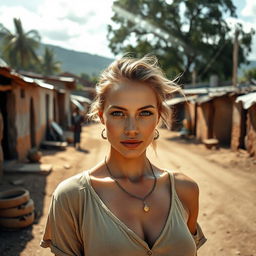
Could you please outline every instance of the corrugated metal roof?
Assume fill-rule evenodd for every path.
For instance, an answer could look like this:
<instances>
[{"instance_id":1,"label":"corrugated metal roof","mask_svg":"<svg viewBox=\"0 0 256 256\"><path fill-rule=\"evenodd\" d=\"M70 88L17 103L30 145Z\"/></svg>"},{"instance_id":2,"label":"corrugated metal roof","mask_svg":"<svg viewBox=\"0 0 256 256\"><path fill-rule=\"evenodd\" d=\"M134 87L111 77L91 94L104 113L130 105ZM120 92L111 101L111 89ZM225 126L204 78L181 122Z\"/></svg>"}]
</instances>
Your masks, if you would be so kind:
<instances>
[{"instance_id":1,"label":"corrugated metal roof","mask_svg":"<svg viewBox=\"0 0 256 256\"><path fill-rule=\"evenodd\" d=\"M186 97L180 97L171 99L167 101L167 103L169 106L173 105L187 101L189 102L196 103L200 104L205 103L212 100L213 99L219 97L224 96L228 93L224 91L225 92L215 92L203 95L197 95Z\"/></svg>"},{"instance_id":2,"label":"corrugated metal roof","mask_svg":"<svg viewBox=\"0 0 256 256\"><path fill-rule=\"evenodd\" d=\"M245 93L252 92L256 90L256 86L252 84L250 85L240 86L236 87L232 86L212 87L195 88L183 89L184 94L188 95L195 94L199 95L199 94L203 95L202 94L214 95L218 96L218 94L222 94L222 95L234 92L237 93Z\"/></svg>"},{"instance_id":3,"label":"corrugated metal roof","mask_svg":"<svg viewBox=\"0 0 256 256\"><path fill-rule=\"evenodd\" d=\"M185 102L186 101L191 101L197 98L197 96L190 96L188 97L179 97L170 99L166 101L167 105L170 106Z\"/></svg>"},{"instance_id":4,"label":"corrugated metal roof","mask_svg":"<svg viewBox=\"0 0 256 256\"><path fill-rule=\"evenodd\" d=\"M222 87L212 87L196 88L185 89L182 91L186 94L204 94L217 93L222 92L220 93L226 92L224 93L234 92L236 89L236 87L232 86L226 86Z\"/></svg>"},{"instance_id":5,"label":"corrugated metal roof","mask_svg":"<svg viewBox=\"0 0 256 256\"><path fill-rule=\"evenodd\" d=\"M256 92L252 92L254 93L251 93L237 97L236 102L239 103L237 102L242 102L243 107L244 109L248 109L254 104L256 104Z\"/></svg>"},{"instance_id":6,"label":"corrugated metal roof","mask_svg":"<svg viewBox=\"0 0 256 256\"><path fill-rule=\"evenodd\" d=\"M85 109L81 104L80 102L75 99L71 97L71 101L74 105L78 107L80 111L84 111Z\"/></svg>"},{"instance_id":7,"label":"corrugated metal roof","mask_svg":"<svg viewBox=\"0 0 256 256\"><path fill-rule=\"evenodd\" d=\"M90 99L83 96L75 95L73 95L72 93L71 98L83 103L91 104L91 100Z\"/></svg>"},{"instance_id":8,"label":"corrugated metal roof","mask_svg":"<svg viewBox=\"0 0 256 256\"><path fill-rule=\"evenodd\" d=\"M32 78L22 75L19 76L26 82L37 86L41 86L40 87L52 90L54 89L54 86L50 84L46 83L39 79L36 79Z\"/></svg>"},{"instance_id":9,"label":"corrugated metal roof","mask_svg":"<svg viewBox=\"0 0 256 256\"><path fill-rule=\"evenodd\" d=\"M210 101L214 99L215 98L224 96L228 94L227 92L212 92L214 93L210 93L207 95L201 95L196 98L191 102L195 102L199 104L205 103Z\"/></svg>"},{"instance_id":10,"label":"corrugated metal roof","mask_svg":"<svg viewBox=\"0 0 256 256\"><path fill-rule=\"evenodd\" d=\"M52 90L55 88L53 85L46 83L38 79L34 79L34 80L36 83L37 84L41 87Z\"/></svg>"},{"instance_id":11,"label":"corrugated metal roof","mask_svg":"<svg viewBox=\"0 0 256 256\"><path fill-rule=\"evenodd\" d=\"M7 63L1 58L0 59L0 67L9 67Z\"/></svg>"},{"instance_id":12,"label":"corrugated metal roof","mask_svg":"<svg viewBox=\"0 0 256 256\"><path fill-rule=\"evenodd\" d=\"M10 68L6 67L0 67L0 74L11 79L12 79L18 84L22 86L32 85L33 86L38 86L49 89L54 89L54 86L50 84L46 83L41 80L25 76L15 72L15 71Z\"/></svg>"}]
</instances>

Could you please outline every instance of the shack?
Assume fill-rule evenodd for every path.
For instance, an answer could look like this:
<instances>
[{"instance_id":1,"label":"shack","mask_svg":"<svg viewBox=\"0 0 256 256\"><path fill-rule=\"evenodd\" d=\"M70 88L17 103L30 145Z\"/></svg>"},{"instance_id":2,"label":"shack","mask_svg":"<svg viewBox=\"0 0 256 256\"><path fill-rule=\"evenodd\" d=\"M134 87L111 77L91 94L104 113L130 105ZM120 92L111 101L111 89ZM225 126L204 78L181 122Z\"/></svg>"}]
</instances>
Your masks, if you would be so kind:
<instances>
[{"instance_id":1,"label":"shack","mask_svg":"<svg viewBox=\"0 0 256 256\"><path fill-rule=\"evenodd\" d=\"M254 135L254 121L253 117L256 117L253 105L249 112L242 107L242 103L239 104L235 103L237 96L251 93L256 90L255 86L248 85L237 87L230 86L218 87L198 88L184 89L183 91L186 97L178 97L168 100L167 103L170 107L173 113L172 130L182 130L185 124L190 135L194 135L200 142L206 139L214 138L218 140L221 145L230 146L234 149L240 147L245 148L245 143L249 148L254 148L251 142ZM249 129L247 122L250 117L250 127ZM248 130L251 130L250 135L246 135ZM238 141L237 137L240 132L241 133ZM246 137L246 142L244 141L243 137ZM248 96L244 97L247 101ZM233 114L237 111L238 115Z\"/></svg>"},{"instance_id":2,"label":"shack","mask_svg":"<svg viewBox=\"0 0 256 256\"><path fill-rule=\"evenodd\" d=\"M54 115L54 119L63 129L67 129L72 126L71 125L71 114L72 116L71 109L71 93L76 87L76 79L72 77L56 76L45 76L38 74L37 74L30 72L21 72L22 74L26 76L48 84L54 85L53 111Z\"/></svg>"},{"instance_id":3,"label":"shack","mask_svg":"<svg viewBox=\"0 0 256 256\"><path fill-rule=\"evenodd\" d=\"M20 75L10 68L6 66L0 66L0 110L2 117L3 134L1 143L3 154L3 159L8 160L17 159L21 160L26 158L29 149L33 147L38 147L45 135L48 123L54 119L53 110L54 86L44 82Z\"/></svg>"},{"instance_id":4,"label":"shack","mask_svg":"<svg viewBox=\"0 0 256 256\"><path fill-rule=\"evenodd\" d=\"M228 146L230 145L231 138L232 120L232 109L234 101L234 97L229 94L224 92L223 95L213 95L205 96L197 98L196 103L197 120L196 121L196 138L201 141L206 140L204 139L214 138L218 140L220 144Z\"/></svg>"},{"instance_id":5,"label":"shack","mask_svg":"<svg viewBox=\"0 0 256 256\"><path fill-rule=\"evenodd\" d=\"M231 146L232 150L237 150L240 148L244 149L248 151L249 155L256 158L256 92L252 92L238 97L235 102L233 110L233 120L232 135L232 139Z\"/></svg>"}]
</instances>

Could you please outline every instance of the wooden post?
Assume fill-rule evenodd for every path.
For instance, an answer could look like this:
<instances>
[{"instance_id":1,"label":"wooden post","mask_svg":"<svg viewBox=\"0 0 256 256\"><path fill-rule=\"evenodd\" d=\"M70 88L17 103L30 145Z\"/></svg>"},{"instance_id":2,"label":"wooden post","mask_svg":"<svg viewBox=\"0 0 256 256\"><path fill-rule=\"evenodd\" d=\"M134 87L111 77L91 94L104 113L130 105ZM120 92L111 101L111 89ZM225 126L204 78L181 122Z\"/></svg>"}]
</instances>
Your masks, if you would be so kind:
<instances>
[{"instance_id":1,"label":"wooden post","mask_svg":"<svg viewBox=\"0 0 256 256\"><path fill-rule=\"evenodd\" d=\"M238 63L238 56L239 44L238 40L239 32L237 28L236 27L235 34L233 49L233 69L232 80L233 86L237 86L237 79Z\"/></svg>"},{"instance_id":2,"label":"wooden post","mask_svg":"<svg viewBox=\"0 0 256 256\"><path fill-rule=\"evenodd\" d=\"M197 70L193 69L192 74L192 86L195 87L196 85L196 80L197 76L196 71Z\"/></svg>"}]
</instances>

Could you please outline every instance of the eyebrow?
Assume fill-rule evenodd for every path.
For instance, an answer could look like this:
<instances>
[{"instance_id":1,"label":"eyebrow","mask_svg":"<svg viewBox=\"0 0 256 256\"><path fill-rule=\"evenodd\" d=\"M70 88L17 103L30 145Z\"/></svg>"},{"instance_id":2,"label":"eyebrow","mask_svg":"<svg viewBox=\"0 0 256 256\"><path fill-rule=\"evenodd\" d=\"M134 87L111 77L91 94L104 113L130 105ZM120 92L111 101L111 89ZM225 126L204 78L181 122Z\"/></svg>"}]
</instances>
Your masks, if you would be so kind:
<instances>
[{"instance_id":1,"label":"eyebrow","mask_svg":"<svg viewBox=\"0 0 256 256\"><path fill-rule=\"evenodd\" d=\"M126 108L114 105L110 107L110 109L114 108L122 110L128 110ZM141 110L149 108L156 108L152 105L148 105L144 106L138 109L139 110Z\"/></svg>"}]
</instances>

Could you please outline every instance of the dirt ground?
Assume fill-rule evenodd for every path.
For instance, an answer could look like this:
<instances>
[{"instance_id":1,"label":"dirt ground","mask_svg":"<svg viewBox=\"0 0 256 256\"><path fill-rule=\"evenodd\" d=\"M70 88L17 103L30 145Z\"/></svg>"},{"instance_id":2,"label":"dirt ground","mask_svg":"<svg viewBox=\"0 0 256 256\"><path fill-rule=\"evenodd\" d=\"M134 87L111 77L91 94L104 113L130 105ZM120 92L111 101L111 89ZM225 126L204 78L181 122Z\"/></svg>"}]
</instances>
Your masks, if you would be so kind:
<instances>
[{"instance_id":1,"label":"dirt ground","mask_svg":"<svg viewBox=\"0 0 256 256\"><path fill-rule=\"evenodd\" d=\"M192 140L180 139L177 133L161 129L157 147L157 157L151 148L147 154L153 163L163 168L180 170L198 182L200 189L200 206L199 221L208 240L206 244L199 250L198 256L230 256L234 255L251 256L256 256L256 161L248 157L246 151L232 152L228 149L210 150ZM12 187L11 181L23 179L23 183L19 185L28 189L35 203L37 216L34 224L30 227L16 231L0 230L0 256L7 256L48 256L52 255L48 249L42 249L39 245L43 232L51 196L58 183L67 178L77 173L90 168L103 159L107 151L107 143L101 139L100 134L102 127L97 124L83 127L82 144L83 152L76 151L72 146L68 146L65 151L47 150L42 150L43 155L41 159L42 163L52 164L53 170L49 175L29 174L5 174L1 185L0 190Z\"/></svg>"}]
</instances>

